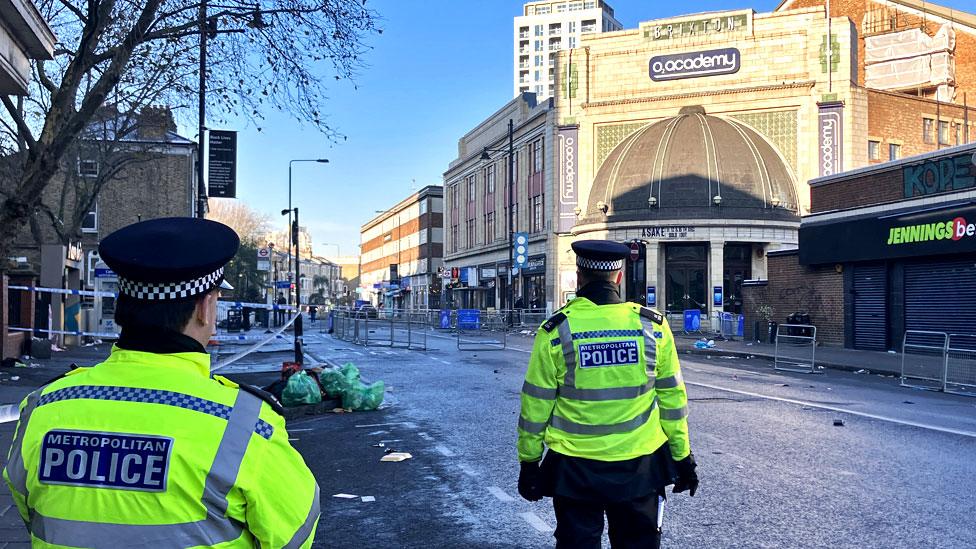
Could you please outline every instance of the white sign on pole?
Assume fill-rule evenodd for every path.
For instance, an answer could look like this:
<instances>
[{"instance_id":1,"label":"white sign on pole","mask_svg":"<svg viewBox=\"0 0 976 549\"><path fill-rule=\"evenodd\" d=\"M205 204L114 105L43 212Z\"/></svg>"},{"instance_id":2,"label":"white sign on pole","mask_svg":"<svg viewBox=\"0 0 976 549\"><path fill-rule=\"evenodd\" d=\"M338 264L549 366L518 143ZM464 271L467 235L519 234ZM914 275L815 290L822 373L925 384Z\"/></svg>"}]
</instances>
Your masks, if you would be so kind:
<instances>
[{"instance_id":1,"label":"white sign on pole","mask_svg":"<svg viewBox=\"0 0 976 549\"><path fill-rule=\"evenodd\" d=\"M271 271L271 262L267 260L258 259L256 269L259 271Z\"/></svg>"}]
</instances>

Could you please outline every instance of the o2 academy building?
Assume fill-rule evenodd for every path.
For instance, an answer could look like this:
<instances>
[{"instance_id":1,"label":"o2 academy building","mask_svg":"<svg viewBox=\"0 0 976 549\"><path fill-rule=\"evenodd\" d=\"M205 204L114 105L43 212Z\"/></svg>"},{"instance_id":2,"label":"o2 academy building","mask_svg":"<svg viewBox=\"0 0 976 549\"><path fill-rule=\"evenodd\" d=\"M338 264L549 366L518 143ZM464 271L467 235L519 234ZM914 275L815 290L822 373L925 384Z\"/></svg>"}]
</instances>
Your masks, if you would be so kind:
<instances>
[{"instance_id":1,"label":"o2 academy building","mask_svg":"<svg viewBox=\"0 0 976 549\"><path fill-rule=\"evenodd\" d=\"M555 102L555 212L558 223L549 257L558 270L556 298L563 302L574 294L572 240L605 239L631 244L632 255L625 268L624 297L666 311L742 312L741 286L744 280L767 278L766 253L797 247L800 216L809 213L810 191L806 181L869 164L868 101L884 101L886 96L865 87L857 53L863 40L850 16L827 17L823 5L760 14L747 10L692 15L641 23L638 29L584 36L579 48L560 52ZM922 135L921 121L904 133Z\"/></svg>"}]
</instances>

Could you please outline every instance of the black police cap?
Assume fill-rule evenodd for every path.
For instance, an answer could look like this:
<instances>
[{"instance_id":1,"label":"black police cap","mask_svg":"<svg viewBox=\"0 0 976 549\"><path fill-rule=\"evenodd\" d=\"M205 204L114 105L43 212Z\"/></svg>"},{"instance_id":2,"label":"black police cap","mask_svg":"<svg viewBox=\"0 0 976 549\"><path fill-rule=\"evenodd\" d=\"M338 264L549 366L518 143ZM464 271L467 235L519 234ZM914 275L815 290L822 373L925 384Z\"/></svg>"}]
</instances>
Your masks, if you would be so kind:
<instances>
[{"instance_id":1,"label":"black police cap","mask_svg":"<svg viewBox=\"0 0 976 549\"><path fill-rule=\"evenodd\" d=\"M572 248L577 256L577 267L584 270L603 271L614 271L623 268L623 261L630 253L629 247L622 243L600 240L583 240L571 243Z\"/></svg>"},{"instance_id":2,"label":"black police cap","mask_svg":"<svg viewBox=\"0 0 976 549\"><path fill-rule=\"evenodd\" d=\"M127 226L112 233L102 240L99 246L100 258L118 275L120 293L136 299L151 301L176 301L194 297L218 287L233 289L224 280L224 267L237 252L240 242L238 235L230 227L211 220L183 217L154 219Z\"/></svg>"}]
</instances>

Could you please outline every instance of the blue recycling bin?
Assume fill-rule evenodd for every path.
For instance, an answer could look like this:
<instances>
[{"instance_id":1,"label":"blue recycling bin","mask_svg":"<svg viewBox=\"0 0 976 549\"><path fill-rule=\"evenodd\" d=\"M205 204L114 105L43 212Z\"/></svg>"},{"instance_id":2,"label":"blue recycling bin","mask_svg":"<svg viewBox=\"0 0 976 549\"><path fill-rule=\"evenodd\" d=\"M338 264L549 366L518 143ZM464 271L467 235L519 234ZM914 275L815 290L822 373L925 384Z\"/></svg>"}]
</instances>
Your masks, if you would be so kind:
<instances>
[{"instance_id":1,"label":"blue recycling bin","mask_svg":"<svg viewBox=\"0 0 976 549\"><path fill-rule=\"evenodd\" d=\"M439 321L439 325L441 329L450 329L451 325L450 321L451 315L451 311L448 309L442 309L440 312Z\"/></svg>"},{"instance_id":2,"label":"blue recycling bin","mask_svg":"<svg viewBox=\"0 0 976 549\"><path fill-rule=\"evenodd\" d=\"M684 332L690 332L699 331L701 326L701 311L698 309L684 310Z\"/></svg>"}]
</instances>

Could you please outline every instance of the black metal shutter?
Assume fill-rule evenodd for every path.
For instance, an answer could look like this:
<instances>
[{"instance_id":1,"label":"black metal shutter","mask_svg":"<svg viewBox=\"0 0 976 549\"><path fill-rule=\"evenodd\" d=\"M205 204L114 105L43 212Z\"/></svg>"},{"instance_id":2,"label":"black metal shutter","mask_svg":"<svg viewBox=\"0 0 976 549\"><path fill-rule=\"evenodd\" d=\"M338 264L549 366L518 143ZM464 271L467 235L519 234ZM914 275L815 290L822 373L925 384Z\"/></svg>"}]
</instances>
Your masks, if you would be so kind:
<instances>
[{"instance_id":1,"label":"black metal shutter","mask_svg":"<svg viewBox=\"0 0 976 549\"><path fill-rule=\"evenodd\" d=\"M886 267L882 265L876 266L855 266L854 271L854 347L858 349L883 351L887 349L886 281L887 275Z\"/></svg>"},{"instance_id":2,"label":"black metal shutter","mask_svg":"<svg viewBox=\"0 0 976 549\"><path fill-rule=\"evenodd\" d=\"M964 260L911 264L905 265L905 303L906 329L962 334L976 334L976 257Z\"/></svg>"}]
</instances>

